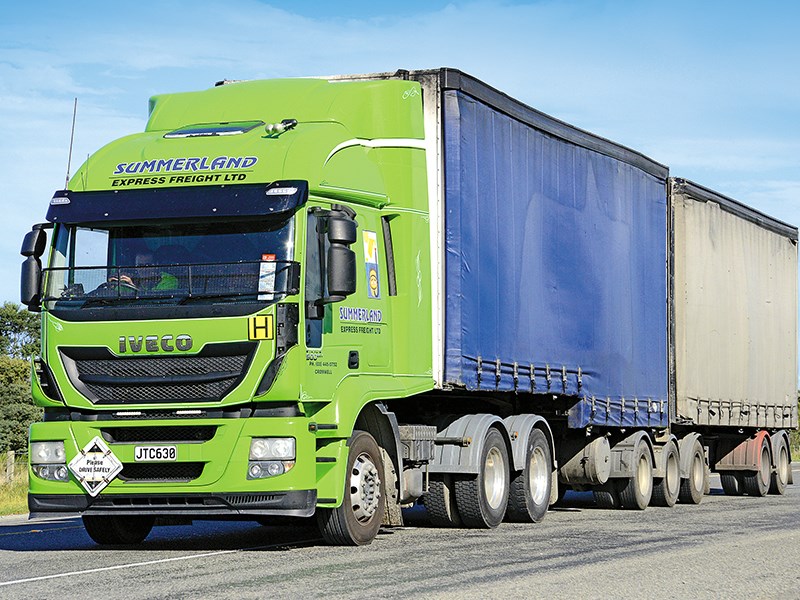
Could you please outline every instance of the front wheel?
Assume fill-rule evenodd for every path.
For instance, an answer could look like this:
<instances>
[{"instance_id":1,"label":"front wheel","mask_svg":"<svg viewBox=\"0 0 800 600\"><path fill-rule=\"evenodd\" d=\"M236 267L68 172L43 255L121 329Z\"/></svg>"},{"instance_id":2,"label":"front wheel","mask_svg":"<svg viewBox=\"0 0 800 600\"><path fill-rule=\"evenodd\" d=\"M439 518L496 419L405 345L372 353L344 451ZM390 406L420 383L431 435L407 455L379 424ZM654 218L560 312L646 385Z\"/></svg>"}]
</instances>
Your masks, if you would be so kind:
<instances>
[{"instance_id":1,"label":"front wheel","mask_svg":"<svg viewBox=\"0 0 800 600\"><path fill-rule=\"evenodd\" d=\"M369 433L355 430L349 441L349 449L344 496L341 506L332 509L324 508L317 510L317 519L322 536L329 545L365 545L371 543L376 536L383 519L384 511L384 484L380 475L383 471L383 467L380 450L375 440Z\"/></svg>"},{"instance_id":2,"label":"front wheel","mask_svg":"<svg viewBox=\"0 0 800 600\"><path fill-rule=\"evenodd\" d=\"M92 540L101 545L134 545L143 542L153 528L155 519L147 516L86 515L81 518L85 528Z\"/></svg>"}]
</instances>

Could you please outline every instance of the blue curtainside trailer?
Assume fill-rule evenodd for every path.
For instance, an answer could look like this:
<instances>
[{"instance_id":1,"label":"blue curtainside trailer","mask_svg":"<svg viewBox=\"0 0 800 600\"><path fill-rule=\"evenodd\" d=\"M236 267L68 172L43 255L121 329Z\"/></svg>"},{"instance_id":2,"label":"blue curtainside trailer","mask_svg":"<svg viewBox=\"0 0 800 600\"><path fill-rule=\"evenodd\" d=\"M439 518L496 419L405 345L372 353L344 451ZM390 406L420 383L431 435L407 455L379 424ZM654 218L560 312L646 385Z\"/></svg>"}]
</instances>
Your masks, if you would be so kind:
<instances>
[{"instance_id":1,"label":"blue curtainside trailer","mask_svg":"<svg viewBox=\"0 0 800 600\"><path fill-rule=\"evenodd\" d=\"M667 426L667 237L666 168L596 137L594 148L585 147L574 131L562 126L561 136L541 128L553 121L531 110L522 121L459 90L447 90L444 95L446 243L445 381L469 390L563 394L576 399L570 411L569 427L605 426Z\"/></svg>"}]
</instances>

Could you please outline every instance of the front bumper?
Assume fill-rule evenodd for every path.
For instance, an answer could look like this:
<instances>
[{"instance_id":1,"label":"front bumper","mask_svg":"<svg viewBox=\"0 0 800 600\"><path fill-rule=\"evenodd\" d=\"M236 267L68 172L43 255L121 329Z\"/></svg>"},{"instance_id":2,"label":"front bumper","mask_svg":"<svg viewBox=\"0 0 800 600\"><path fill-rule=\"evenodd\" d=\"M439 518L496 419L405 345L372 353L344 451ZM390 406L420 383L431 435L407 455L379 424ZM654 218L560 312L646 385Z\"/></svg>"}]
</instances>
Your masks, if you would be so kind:
<instances>
[{"instance_id":1,"label":"front bumper","mask_svg":"<svg viewBox=\"0 0 800 600\"><path fill-rule=\"evenodd\" d=\"M28 494L28 504L31 517L51 516L55 513L79 513L85 515L142 515L165 516L191 516L197 518L230 516L239 517L287 516L306 517L314 515L317 498L316 490L297 490L281 492L150 494L145 496L138 494L102 494L94 498L84 494Z\"/></svg>"}]
</instances>

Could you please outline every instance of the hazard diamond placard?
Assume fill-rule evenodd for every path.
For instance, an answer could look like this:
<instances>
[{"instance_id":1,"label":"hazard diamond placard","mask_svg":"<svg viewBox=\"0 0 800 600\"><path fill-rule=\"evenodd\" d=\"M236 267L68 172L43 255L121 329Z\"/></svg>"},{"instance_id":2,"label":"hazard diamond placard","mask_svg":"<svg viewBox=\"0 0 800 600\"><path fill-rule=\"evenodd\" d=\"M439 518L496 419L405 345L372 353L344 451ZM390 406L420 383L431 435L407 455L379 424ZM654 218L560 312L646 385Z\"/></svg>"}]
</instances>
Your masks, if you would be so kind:
<instances>
[{"instance_id":1,"label":"hazard diamond placard","mask_svg":"<svg viewBox=\"0 0 800 600\"><path fill-rule=\"evenodd\" d=\"M114 477L121 472L123 466L103 440L99 437L94 437L68 465L70 470L91 496L96 496L101 490L107 486Z\"/></svg>"}]
</instances>

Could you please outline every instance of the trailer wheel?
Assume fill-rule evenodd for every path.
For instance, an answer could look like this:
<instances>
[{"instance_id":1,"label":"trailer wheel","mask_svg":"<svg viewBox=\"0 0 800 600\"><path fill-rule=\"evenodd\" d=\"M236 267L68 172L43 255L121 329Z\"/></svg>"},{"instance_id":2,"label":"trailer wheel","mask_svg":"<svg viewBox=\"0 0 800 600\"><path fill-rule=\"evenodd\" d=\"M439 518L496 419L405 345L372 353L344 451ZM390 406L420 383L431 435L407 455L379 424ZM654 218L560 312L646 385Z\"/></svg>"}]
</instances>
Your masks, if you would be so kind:
<instances>
[{"instance_id":1,"label":"trailer wheel","mask_svg":"<svg viewBox=\"0 0 800 600\"><path fill-rule=\"evenodd\" d=\"M481 469L477 477L465 479L455 479L456 502L459 514L465 526L472 528L493 528L499 525L505 514L508 502L509 488L509 462L508 451L503 437L497 429L491 427L486 435L481 456Z\"/></svg>"},{"instance_id":2,"label":"trailer wheel","mask_svg":"<svg viewBox=\"0 0 800 600\"><path fill-rule=\"evenodd\" d=\"M155 521L154 517L145 516L93 515L87 515L81 517L85 528L92 540L101 545L133 545L141 543L148 536L152 529Z\"/></svg>"},{"instance_id":3,"label":"trailer wheel","mask_svg":"<svg viewBox=\"0 0 800 600\"><path fill-rule=\"evenodd\" d=\"M762 440L760 452L760 467L758 471L754 472L747 472L744 476L744 489L747 494L753 496L762 497L766 495L769 489L771 481L771 464L768 438L765 435Z\"/></svg>"},{"instance_id":4,"label":"trailer wheel","mask_svg":"<svg viewBox=\"0 0 800 600\"><path fill-rule=\"evenodd\" d=\"M548 508L552 485L551 468L552 463L550 449L544 434L540 429L533 429L529 437L525 468L516 475L511 483L506 516L508 520L518 522L539 522L544 518Z\"/></svg>"},{"instance_id":5,"label":"trailer wheel","mask_svg":"<svg viewBox=\"0 0 800 600\"><path fill-rule=\"evenodd\" d=\"M436 527L460 527L462 522L457 510L453 480L452 476L448 474L430 476L429 490L423 497L423 503L426 508L431 524Z\"/></svg>"},{"instance_id":6,"label":"trailer wheel","mask_svg":"<svg viewBox=\"0 0 800 600\"><path fill-rule=\"evenodd\" d=\"M653 490L653 469L650 451L648 445L640 440L633 451L632 464L633 472L631 477L622 481L619 493L621 507L627 509L644 510L650 502Z\"/></svg>"},{"instance_id":7,"label":"trailer wheel","mask_svg":"<svg viewBox=\"0 0 800 600\"><path fill-rule=\"evenodd\" d=\"M776 471L772 475L769 493L779 495L783 495L789 480L790 465L789 454L789 450L786 443L785 438L781 437L777 450L775 459Z\"/></svg>"},{"instance_id":8,"label":"trailer wheel","mask_svg":"<svg viewBox=\"0 0 800 600\"><path fill-rule=\"evenodd\" d=\"M700 504L705 491L706 477L705 452L702 445L699 440L695 440L690 451L690 460L689 477L682 479L679 497L679 501L683 503L694 504Z\"/></svg>"},{"instance_id":9,"label":"trailer wheel","mask_svg":"<svg viewBox=\"0 0 800 600\"><path fill-rule=\"evenodd\" d=\"M729 471L725 472L720 472L720 479L724 493L729 496L741 496L744 492L744 488L743 473L739 471Z\"/></svg>"},{"instance_id":10,"label":"trailer wheel","mask_svg":"<svg viewBox=\"0 0 800 600\"><path fill-rule=\"evenodd\" d=\"M617 479L610 479L607 483L600 487L593 489L593 494L595 502L598 508L603 509L619 509L621 505L619 494L619 487Z\"/></svg>"},{"instance_id":11,"label":"trailer wheel","mask_svg":"<svg viewBox=\"0 0 800 600\"><path fill-rule=\"evenodd\" d=\"M651 500L651 504L655 506L672 507L677 501L680 489L681 480L680 475L680 466L678 450L674 443L670 442L663 450L665 463L665 476L655 481Z\"/></svg>"},{"instance_id":12,"label":"trailer wheel","mask_svg":"<svg viewBox=\"0 0 800 600\"><path fill-rule=\"evenodd\" d=\"M330 509L324 508L317 511L318 524L322 535L326 542L332 545L365 545L370 543L376 536L382 521L385 507L384 500L384 484L380 475L383 471L380 449L372 435L364 431L354 431L349 441L349 450L347 466L348 477L342 504L338 508Z\"/></svg>"}]
</instances>

